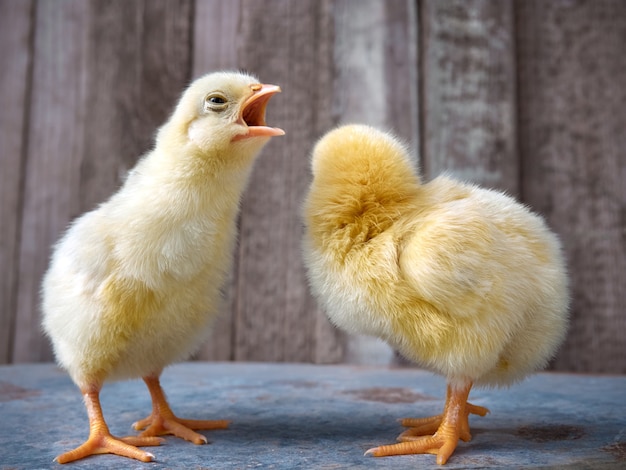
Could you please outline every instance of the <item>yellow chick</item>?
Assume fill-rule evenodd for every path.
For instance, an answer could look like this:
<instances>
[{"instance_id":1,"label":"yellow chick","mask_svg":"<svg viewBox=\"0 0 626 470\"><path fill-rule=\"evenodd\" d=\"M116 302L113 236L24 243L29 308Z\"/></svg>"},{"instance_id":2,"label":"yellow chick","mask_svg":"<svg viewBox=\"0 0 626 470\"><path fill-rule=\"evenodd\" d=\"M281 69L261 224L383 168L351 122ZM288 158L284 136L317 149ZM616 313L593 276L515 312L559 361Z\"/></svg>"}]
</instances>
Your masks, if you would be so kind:
<instances>
[{"instance_id":1,"label":"yellow chick","mask_svg":"<svg viewBox=\"0 0 626 470\"><path fill-rule=\"evenodd\" d=\"M121 189L99 207L77 219L57 244L42 286L43 327L52 342L58 363L66 369L84 396L90 424L90 436L84 444L57 457L59 463L70 462L93 454L111 453L150 462L155 456L135 447L157 445L163 440L154 436L172 434L198 444L206 443L206 438L192 429L226 428L229 422L179 419L172 413L159 383L160 374L167 365L186 358L199 347L218 309L220 289L231 266L239 202L256 156L271 137L285 134L281 129L265 126L265 111L269 98L280 90L278 86L261 84L255 77L240 73L218 72L198 78L184 93L169 120L159 129L154 149L144 156L129 173ZM151 416L134 424L135 429L145 429L140 436L121 438L111 436L102 414L98 395L105 381L142 377L151 393L153 408Z\"/></svg>"},{"instance_id":2,"label":"yellow chick","mask_svg":"<svg viewBox=\"0 0 626 470\"><path fill-rule=\"evenodd\" d=\"M485 415L489 410L466 402L472 386L506 386L545 366L565 336L568 319L568 291L566 271L559 241L540 217L503 193L462 183L443 175L423 185L402 144L391 135L364 125L349 125L331 131L318 142L312 154L313 180L304 205L304 258L312 291L333 323L344 331L380 337L410 360L447 378L447 397L442 415L401 421L408 429L397 438L401 443L371 448L366 454L377 456L423 453L437 454L437 464L445 464L457 446L458 440L470 441L468 414Z\"/></svg>"}]
</instances>

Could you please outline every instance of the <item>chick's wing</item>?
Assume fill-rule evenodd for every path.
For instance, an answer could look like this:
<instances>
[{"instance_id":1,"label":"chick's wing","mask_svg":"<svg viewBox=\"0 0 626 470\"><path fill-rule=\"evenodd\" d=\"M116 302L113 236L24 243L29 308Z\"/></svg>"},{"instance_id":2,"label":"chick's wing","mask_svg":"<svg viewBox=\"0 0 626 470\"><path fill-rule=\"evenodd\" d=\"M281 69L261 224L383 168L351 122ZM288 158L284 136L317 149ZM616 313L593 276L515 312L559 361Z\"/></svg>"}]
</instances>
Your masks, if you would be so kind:
<instances>
[{"instance_id":1,"label":"chick's wing","mask_svg":"<svg viewBox=\"0 0 626 470\"><path fill-rule=\"evenodd\" d=\"M499 280L506 272L506 254L503 250L503 236L494 224L487 219L470 199L461 199L438 205L436 209L422 216L419 221L413 224L400 248L399 259L400 274L423 300L450 314L460 316L471 316L478 312L485 303L492 301L494 291L498 290Z\"/></svg>"}]
</instances>

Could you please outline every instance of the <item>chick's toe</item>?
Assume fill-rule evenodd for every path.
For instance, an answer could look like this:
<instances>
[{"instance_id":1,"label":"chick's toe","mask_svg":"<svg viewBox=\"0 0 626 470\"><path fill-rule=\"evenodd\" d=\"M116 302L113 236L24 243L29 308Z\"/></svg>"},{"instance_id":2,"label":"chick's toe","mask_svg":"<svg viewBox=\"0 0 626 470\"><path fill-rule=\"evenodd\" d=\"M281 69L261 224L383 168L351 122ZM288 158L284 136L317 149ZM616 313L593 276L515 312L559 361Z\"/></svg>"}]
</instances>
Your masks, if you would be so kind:
<instances>
[{"instance_id":1,"label":"chick's toe","mask_svg":"<svg viewBox=\"0 0 626 470\"><path fill-rule=\"evenodd\" d=\"M444 414L421 418L406 418L399 420L402 426L409 428L398 436L398 441L404 442L417 440L420 436L424 436L434 434L440 427L444 418ZM485 416L489 411L487 408L471 404L468 401L465 406L465 411L464 416L460 416L462 420L459 438L466 442L472 439L469 430L469 421L468 423L469 414L475 414L481 416Z\"/></svg>"},{"instance_id":2,"label":"chick's toe","mask_svg":"<svg viewBox=\"0 0 626 470\"><path fill-rule=\"evenodd\" d=\"M229 420L195 420L178 418L172 411L168 403L159 381L158 377L146 377L144 380L150 392L152 398L153 408L151 415L133 424L134 429L144 431L140 434L140 438L170 434L196 444L206 444L207 440L205 436L193 431L196 430L226 429L229 424Z\"/></svg>"}]
</instances>

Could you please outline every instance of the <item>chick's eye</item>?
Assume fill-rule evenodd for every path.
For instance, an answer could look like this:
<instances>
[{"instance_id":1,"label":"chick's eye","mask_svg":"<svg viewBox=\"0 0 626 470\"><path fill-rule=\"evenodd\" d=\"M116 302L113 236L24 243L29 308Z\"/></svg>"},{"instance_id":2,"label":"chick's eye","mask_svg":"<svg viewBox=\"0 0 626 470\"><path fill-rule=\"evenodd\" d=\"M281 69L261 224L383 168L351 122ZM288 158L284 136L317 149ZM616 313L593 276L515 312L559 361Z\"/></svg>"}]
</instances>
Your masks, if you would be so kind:
<instances>
[{"instance_id":1,"label":"chick's eye","mask_svg":"<svg viewBox=\"0 0 626 470\"><path fill-rule=\"evenodd\" d=\"M227 98L220 94L209 94L205 99L205 110L220 111L226 108L228 103Z\"/></svg>"}]
</instances>

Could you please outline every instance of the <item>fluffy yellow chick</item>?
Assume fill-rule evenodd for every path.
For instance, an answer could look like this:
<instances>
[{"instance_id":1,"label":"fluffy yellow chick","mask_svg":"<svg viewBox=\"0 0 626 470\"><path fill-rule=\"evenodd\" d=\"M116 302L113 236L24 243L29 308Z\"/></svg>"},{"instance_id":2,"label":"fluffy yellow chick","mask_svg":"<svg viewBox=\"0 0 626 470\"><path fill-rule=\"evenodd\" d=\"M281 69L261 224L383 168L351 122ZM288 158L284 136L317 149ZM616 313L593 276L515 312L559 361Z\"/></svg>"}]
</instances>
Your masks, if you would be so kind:
<instances>
[{"instance_id":1,"label":"fluffy yellow chick","mask_svg":"<svg viewBox=\"0 0 626 470\"><path fill-rule=\"evenodd\" d=\"M281 89L277 86L260 84L255 77L240 73L218 72L199 78L184 93L170 118L158 131L155 147L130 171L121 189L99 207L76 220L57 244L42 286L43 326L53 345L57 360L83 392L90 423L90 436L80 447L56 457L58 462L65 463L98 453L112 453L148 462L155 457L135 446L158 445L162 434L172 434L198 444L206 443L206 438L191 429L226 428L228 421L203 421L179 419L172 413L159 383L159 376L165 366L188 357L201 343L218 308L221 287L230 268L239 202L256 156L271 137L284 134L283 130L265 126L265 108L270 97ZM145 429L139 437L117 438L111 435L102 414L99 393L104 381L142 377L151 393L153 409L149 417L135 424L135 429Z\"/></svg>"},{"instance_id":2,"label":"fluffy yellow chick","mask_svg":"<svg viewBox=\"0 0 626 470\"><path fill-rule=\"evenodd\" d=\"M485 415L489 410L466 402L472 386L506 386L545 366L565 336L567 323L568 293L566 272L559 242L540 217L501 192L481 188L441 176L423 185L402 144L389 134L367 126L351 125L332 130L317 143L312 156L313 180L304 205L305 232L304 256L312 291L333 323L347 332L379 336L413 362L448 378L446 403L442 414L430 418L402 420L407 429L398 439L401 443L373 448L366 453L375 456L421 453L437 454L437 464L445 464L460 440L470 440L468 414Z\"/></svg>"}]
</instances>

